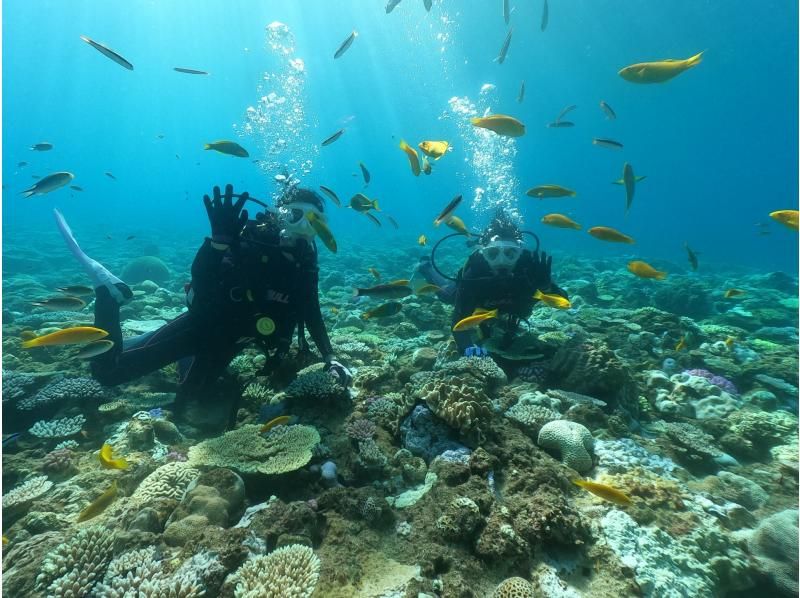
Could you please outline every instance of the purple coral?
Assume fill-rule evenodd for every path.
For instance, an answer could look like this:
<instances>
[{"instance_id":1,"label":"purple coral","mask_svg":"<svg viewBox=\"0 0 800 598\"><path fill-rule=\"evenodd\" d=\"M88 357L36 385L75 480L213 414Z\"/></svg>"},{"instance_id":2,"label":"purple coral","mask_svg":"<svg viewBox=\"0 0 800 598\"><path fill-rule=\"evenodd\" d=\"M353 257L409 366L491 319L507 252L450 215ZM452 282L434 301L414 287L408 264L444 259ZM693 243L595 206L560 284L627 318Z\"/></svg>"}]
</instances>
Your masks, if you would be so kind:
<instances>
[{"instance_id":1,"label":"purple coral","mask_svg":"<svg viewBox=\"0 0 800 598\"><path fill-rule=\"evenodd\" d=\"M718 387L722 390L732 395L739 395L739 391L733 383L725 377L717 375L705 369L690 369L683 372L684 374L701 377L707 379L712 384Z\"/></svg>"},{"instance_id":2,"label":"purple coral","mask_svg":"<svg viewBox=\"0 0 800 598\"><path fill-rule=\"evenodd\" d=\"M361 418L353 420L346 424L345 431L348 437L353 440L365 440L373 438L376 432L376 427L374 423L369 420Z\"/></svg>"},{"instance_id":3,"label":"purple coral","mask_svg":"<svg viewBox=\"0 0 800 598\"><path fill-rule=\"evenodd\" d=\"M69 448L54 450L45 455L42 466L44 471L54 474L62 474L69 471L73 468L73 460L75 453Z\"/></svg>"}]
</instances>

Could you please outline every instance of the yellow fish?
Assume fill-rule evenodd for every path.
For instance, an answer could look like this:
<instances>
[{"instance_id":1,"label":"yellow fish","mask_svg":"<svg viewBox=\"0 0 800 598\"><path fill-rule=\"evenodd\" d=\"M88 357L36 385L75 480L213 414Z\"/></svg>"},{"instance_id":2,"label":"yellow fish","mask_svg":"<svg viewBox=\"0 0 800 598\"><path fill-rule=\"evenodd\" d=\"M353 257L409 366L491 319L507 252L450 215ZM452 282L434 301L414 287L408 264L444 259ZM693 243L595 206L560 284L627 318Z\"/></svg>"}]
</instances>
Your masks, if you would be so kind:
<instances>
[{"instance_id":1,"label":"yellow fish","mask_svg":"<svg viewBox=\"0 0 800 598\"><path fill-rule=\"evenodd\" d=\"M680 351L686 348L686 335L683 335L678 342L675 347L675 351Z\"/></svg>"},{"instance_id":2,"label":"yellow fish","mask_svg":"<svg viewBox=\"0 0 800 598\"><path fill-rule=\"evenodd\" d=\"M341 310L337 307L331 307L330 310L331 313L335 315L337 315L340 311Z\"/></svg>"},{"instance_id":3,"label":"yellow fish","mask_svg":"<svg viewBox=\"0 0 800 598\"><path fill-rule=\"evenodd\" d=\"M218 140L204 145L204 150L213 150L225 154L245 158L250 156L247 150L237 143L229 140Z\"/></svg>"},{"instance_id":4,"label":"yellow fish","mask_svg":"<svg viewBox=\"0 0 800 598\"><path fill-rule=\"evenodd\" d=\"M288 416L284 415L275 418L263 424L259 430L259 434L263 434L278 426L282 425L286 425L291 420L292 416Z\"/></svg>"},{"instance_id":5,"label":"yellow fish","mask_svg":"<svg viewBox=\"0 0 800 598\"><path fill-rule=\"evenodd\" d=\"M123 458L113 459L113 449L111 445L107 443L104 443L98 455L101 464L104 468L113 469L119 469L123 470L128 468L128 462Z\"/></svg>"},{"instance_id":6,"label":"yellow fish","mask_svg":"<svg viewBox=\"0 0 800 598\"><path fill-rule=\"evenodd\" d=\"M116 479L108 489L86 507L79 515L77 521L78 523L86 521L95 517L102 513L115 499L118 492Z\"/></svg>"},{"instance_id":7,"label":"yellow fish","mask_svg":"<svg viewBox=\"0 0 800 598\"><path fill-rule=\"evenodd\" d=\"M625 506L632 504L631 498L619 490L608 485L588 480L582 480L576 479L571 481L576 485L607 501L611 502L618 505Z\"/></svg>"},{"instance_id":8,"label":"yellow fish","mask_svg":"<svg viewBox=\"0 0 800 598\"><path fill-rule=\"evenodd\" d=\"M371 267L372 268L368 268L368 271L373 275L376 280L380 280L381 276L380 272L376 269Z\"/></svg>"},{"instance_id":9,"label":"yellow fish","mask_svg":"<svg viewBox=\"0 0 800 598\"><path fill-rule=\"evenodd\" d=\"M728 350L732 350L736 340L735 337L729 336L724 340L724 342Z\"/></svg>"},{"instance_id":10,"label":"yellow fish","mask_svg":"<svg viewBox=\"0 0 800 598\"><path fill-rule=\"evenodd\" d=\"M535 197L540 199L545 198L576 197L577 193L573 190L565 188L559 185L548 184L535 187L528 190L526 194L531 197Z\"/></svg>"},{"instance_id":11,"label":"yellow fish","mask_svg":"<svg viewBox=\"0 0 800 598\"><path fill-rule=\"evenodd\" d=\"M471 124L476 127L490 130L500 136L517 137L524 135L525 131L525 125L518 120L508 115L498 114L479 118L471 118Z\"/></svg>"},{"instance_id":12,"label":"yellow fish","mask_svg":"<svg viewBox=\"0 0 800 598\"><path fill-rule=\"evenodd\" d=\"M466 225L463 220L457 216L450 216L444 223L455 231L465 235L469 236L469 232Z\"/></svg>"},{"instance_id":13,"label":"yellow fish","mask_svg":"<svg viewBox=\"0 0 800 598\"><path fill-rule=\"evenodd\" d=\"M418 241L417 241L420 246L425 246L427 243L427 239L426 235L422 234L421 234L418 239Z\"/></svg>"},{"instance_id":14,"label":"yellow fish","mask_svg":"<svg viewBox=\"0 0 800 598\"><path fill-rule=\"evenodd\" d=\"M22 342L22 348L27 349L36 347L60 345L79 344L91 342L102 338L108 335L107 331L95 327L85 326L79 326L65 329L41 336L36 337Z\"/></svg>"},{"instance_id":15,"label":"yellow fish","mask_svg":"<svg viewBox=\"0 0 800 598\"><path fill-rule=\"evenodd\" d=\"M622 68L618 74L624 79L630 82L637 83L661 83L666 81L697 65L701 62L703 51L691 57L683 60L668 59L660 61L638 63Z\"/></svg>"},{"instance_id":16,"label":"yellow fish","mask_svg":"<svg viewBox=\"0 0 800 598\"><path fill-rule=\"evenodd\" d=\"M336 253L338 248L336 241L330 230L326 224L317 214L310 210L306 215L306 217L312 227L326 247L333 253Z\"/></svg>"},{"instance_id":17,"label":"yellow fish","mask_svg":"<svg viewBox=\"0 0 800 598\"><path fill-rule=\"evenodd\" d=\"M544 294L541 290L537 290L533 297L533 298L542 302L552 308L561 309L569 309L571 305L570 301L561 295L555 294Z\"/></svg>"},{"instance_id":18,"label":"yellow fish","mask_svg":"<svg viewBox=\"0 0 800 598\"><path fill-rule=\"evenodd\" d=\"M594 237L603 241L624 243L631 244L635 243L634 239L610 227L597 226L589 229L587 232Z\"/></svg>"},{"instance_id":19,"label":"yellow fish","mask_svg":"<svg viewBox=\"0 0 800 598\"><path fill-rule=\"evenodd\" d=\"M769 216L782 224L795 231L798 231L798 226L799 214L798 210L780 210L769 213Z\"/></svg>"},{"instance_id":20,"label":"yellow fish","mask_svg":"<svg viewBox=\"0 0 800 598\"><path fill-rule=\"evenodd\" d=\"M627 268L630 272L639 277L642 278L662 280L666 278L667 274L666 272L657 270L650 265L643 261L634 260L628 263Z\"/></svg>"},{"instance_id":21,"label":"yellow fish","mask_svg":"<svg viewBox=\"0 0 800 598\"><path fill-rule=\"evenodd\" d=\"M418 144L419 149L426 155L437 160L441 158L447 151L449 147L449 143L445 141L423 141Z\"/></svg>"},{"instance_id":22,"label":"yellow fish","mask_svg":"<svg viewBox=\"0 0 800 598\"><path fill-rule=\"evenodd\" d=\"M730 288L725 291L724 296L726 298L733 298L742 296L746 294L745 290L734 288Z\"/></svg>"},{"instance_id":23,"label":"yellow fish","mask_svg":"<svg viewBox=\"0 0 800 598\"><path fill-rule=\"evenodd\" d=\"M425 284L415 290L417 295L431 294L436 293L442 290L441 287L434 284Z\"/></svg>"},{"instance_id":24,"label":"yellow fish","mask_svg":"<svg viewBox=\"0 0 800 598\"><path fill-rule=\"evenodd\" d=\"M473 329L480 325L483 322L489 319L496 318L498 314L498 309L488 310L480 308L476 308L473 314L461 320L454 325L452 329L453 332L459 332Z\"/></svg>"},{"instance_id":25,"label":"yellow fish","mask_svg":"<svg viewBox=\"0 0 800 598\"><path fill-rule=\"evenodd\" d=\"M577 223L565 215L557 213L551 213L542 217L541 222L544 224L555 227L573 229L577 230L581 229L581 225Z\"/></svg>"},{"instance_id":26,"label":"yellow fish","mask_svg":"<svg viewBox=\"0 0 800 598\"><path fill-rule=\"evenodd\" d=\"M411 280L407 279L398 279L387 283L390 286L408 286Z\"/></svg>"},{"instance_id":27,"label":"yellow fish","mask_svg":"<svg viewBox=\"0 0 800 598\"><path fill-rule=\"evenodd\" d=\"M419 157L416 150L411 147L403 140L401 140L399 146L401 150L402 150L407 154L411 169L414 176L419 176L421 171Z\"/></svg>"},{"instance_id":28,"label":"yellow fish","mask_svg":"<svg viewBox=\"0 0 800 598\"><path fill-rule=\"evenodd\" d=\"M5 546L10 542L9 538L5 535L2 535L2 545Z\"/></svg>"}]
</instances>

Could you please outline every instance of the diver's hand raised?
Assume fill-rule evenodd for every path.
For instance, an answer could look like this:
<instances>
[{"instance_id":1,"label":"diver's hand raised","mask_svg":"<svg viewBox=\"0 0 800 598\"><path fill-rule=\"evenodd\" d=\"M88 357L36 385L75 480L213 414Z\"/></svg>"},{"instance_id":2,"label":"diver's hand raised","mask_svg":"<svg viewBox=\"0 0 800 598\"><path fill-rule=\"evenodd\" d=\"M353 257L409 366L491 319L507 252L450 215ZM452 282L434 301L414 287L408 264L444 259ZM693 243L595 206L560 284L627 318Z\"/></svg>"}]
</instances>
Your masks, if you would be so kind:
<instances>
[{"instance_id":1,"label":"diver's hand raised","mask_svg":"<svg viewBox=\"0 0 800 598\"><path fill-rule=\"evenodd\" d=\"M211 227L212 242L229 244L237 240L240 232L248 220L248 212L243 207L249 196L248 192L241 193L234 204L233 199L233 187L229 183L225 188L225 195L221 195L219 186L214 186L213 191L213 199L206 194L203 199Z\"/></svg>"},{"instance_id":2,"label":"diver's hand raised","mask_svg":"<svg viewBox=\"0 0 800 598\"><path fill-rule=\"evenodd\" d=\"M532 268L531 277L534 284L538 288L547 288L551 283L552 256L548 256L545 251L539 252L537 249L532 256Z\"/></svg>"}]
</instances>

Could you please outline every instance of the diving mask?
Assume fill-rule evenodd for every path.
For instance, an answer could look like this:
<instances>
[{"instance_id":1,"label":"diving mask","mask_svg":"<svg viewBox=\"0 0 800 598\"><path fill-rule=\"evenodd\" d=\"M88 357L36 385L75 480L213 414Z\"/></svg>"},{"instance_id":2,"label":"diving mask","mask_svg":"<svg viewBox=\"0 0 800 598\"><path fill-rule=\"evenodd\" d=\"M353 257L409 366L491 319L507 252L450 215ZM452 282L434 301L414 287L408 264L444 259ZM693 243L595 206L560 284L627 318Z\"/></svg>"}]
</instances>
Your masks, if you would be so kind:
<instances>
[{"instance_id":1,"label":"diving mask","mask_svg":"<svg viewBox=\"0 0 800 598\"><path fill-rule=\"evenodd\" d=\"M520 242L508 240L493 240L480 250L482 256L493 270L512 270L522 254L523 249Z\"/></svg>"},{"instance_id":2,"label":"diving mask","mask_svg":"<svg viewBox=\"0 0 800 598\"><path fill-rule=\"evenodd\" d=\"M300 237L310 241L316 234L314 229L309 222L305 215L310 211L314 213L323 222L327 221L324 214L313 204L302 202L297 202L281 206L278 210L278 216L282 225L281 236L283 238Z\"/></svg>"}]
</instances>

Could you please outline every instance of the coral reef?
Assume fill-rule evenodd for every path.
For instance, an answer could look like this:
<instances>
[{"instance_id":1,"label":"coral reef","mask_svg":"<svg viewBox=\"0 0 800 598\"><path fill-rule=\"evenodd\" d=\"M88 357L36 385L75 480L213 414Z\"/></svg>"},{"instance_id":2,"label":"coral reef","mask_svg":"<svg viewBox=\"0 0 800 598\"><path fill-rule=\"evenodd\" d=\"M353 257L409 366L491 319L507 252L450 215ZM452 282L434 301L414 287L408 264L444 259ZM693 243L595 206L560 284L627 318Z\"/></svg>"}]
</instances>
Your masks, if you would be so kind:
<instances>
[{"instance_id":1,"label":"coral reef","mask_svg":"<svg viewBox=\"0 0 800 598\"><path fill-rule=\"evenodd\" d=\"M761 572L770 578L779 590L789 596L798 595L798 509L788 509L772 515L761 522L750 538L749 544Z\"/></svg>"},{"instance_id":2,"label":"coral reef","mask_svg":"<svg viewBox=\"0 0 800 598\"><path fill-rule=\"evenodd\" d=\"M479 438L483 430L487 428L492 415L491 403L481 389L467 384L454 377L446 377L442 379L432 380L416 391L414 395L425 403L432 412L466 437L470 438L475 436Z\"/></svg>"},{"instance_id":3,"label":"coral reef","mask_svg":"<svg viewBox=\"0 0 800 598\"><path fill-rule=\"evenodd\" d=\"M42 420L38 421L29 429L29 433L40 438L59 438L71 436L78 433L86 422L86 418L80 414L73 417L64 418L47 421Z\"/></svg>"},{"instance_id":4,"label":"coral reef","mask_svg":"<svg viewBox=\"0 0 800 598\"><path fill-rule=\"evenodd\" d=\"M289 401L302 401L319 405L347 398L347 389L340 384L335 377L323 371L318 370L300 374L285 390L285 398Z\"/></svg>"},{"instance_id":5,"label":"coral reef","mask_svg":"<svg viewBox=\"0 0 800 598\"><path fill-rule=\"evenodd\" d=\"M28 480L4 494L2 498L2 505L3 509L11 509L18 506L26 504L41 496L47 492L53 487L53 483L49 480L47 476L37 476Z\"/></svg>"},{"instance_id":6,"label":"coral reef","mask_svg":"<svg viewBox=\"0 0 800 598\"><path fill-rule=\"evenodd\" d=\"M49 406L71 400L86 403L93 401L100 401L105 395L105 391L100 384L91 378L80 377L78 378L70 378L54 381L44 387L34 396L22 399L17 402L17 408L23 410L31 410Z\"/></svg>"},{"instance_id":7,"label":"coral reef","mask_svg":"<svg viewBox=\"0 0 800 598\"><path fill-rule=\"evenodd\" d=\"M48 595L74 597L89 595L95 585L102 577L113 555L114 532L102 526L88 526L80 529L65 542L59 545L45 556L41 566L41 571L36 580L37 588L41 591L46 590Z\"/></svg>"},{"instance_id":8,"label":"coral reef","mask_svg":"<svg viewBox=\"0 0 800 598\"><path fill-rule=\"evenodd\" d=\"M260 434L258 425L248 424L219 437L204 441L191 447L188 454L189 464L229 468L242 473L278 474L293 471L307 464L312 456L312 449L321 441L318 432L312 427L299 425L279 426L271 430L265 435Z\"/></svg>"},{"instance_id":9,"label":"coral reef","mask_svg":"<svg viewBox=\"0 0 800 598\"><path fill-rule=\"evenodd\" d=\"M537 442L542 448L554 450L558 452L564 464L581 473L587 473L594 465L592 460L594 440L590 431L584 426L578 423L564 420L556 420L546 424L540 429Z\"/></svg>"},{"instance_id":10,"label":"coral reef","mask_svg":"<svg viewBox=\"0 0 800 598\"><path fill-rule=\"evenodd\" d=\"M232 577L232 582L235 586L234 595L238 598L310 598L316 587L319 578L320 560L309 547L301 545L290 545L279 548L266 556L257 556L247 561Z\"/></svg>"}]
</instances>

